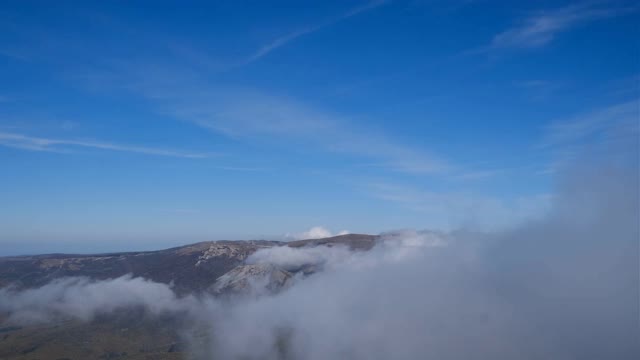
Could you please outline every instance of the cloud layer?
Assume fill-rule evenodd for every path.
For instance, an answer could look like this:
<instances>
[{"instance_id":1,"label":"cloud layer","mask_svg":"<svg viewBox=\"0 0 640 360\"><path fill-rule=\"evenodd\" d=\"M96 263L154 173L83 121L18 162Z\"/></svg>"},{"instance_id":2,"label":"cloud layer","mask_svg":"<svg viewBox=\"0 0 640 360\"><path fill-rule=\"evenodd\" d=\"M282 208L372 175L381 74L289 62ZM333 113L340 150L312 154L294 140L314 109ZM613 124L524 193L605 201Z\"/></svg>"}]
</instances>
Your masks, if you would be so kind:
<instances>
[{"instance_id":1,"label":"cloud layer","mask_svg":"<svg viewBox=\"0 0 640 360\"><path fill-rule=\"evenodd\" d=\"M56 319L69 317L87 321L99 314L108 313L131 307L142 307L156 315L167 312L185 311L191 308L192 298L179 299L168 285L130 276L124 276L119 278L101 281L95 281L87 278L75 277L59 279L39 288L20 291L10 288L0 289L0 311L11 313L10 320L27 323L51 321Z\"/></svg>"},{"instance_id":2,"label":"cloud layer","mask_svg":"<svg viewBox=\"0 0 640 360\"><path fill-rule=\"evenodd\" d=\"M445 234L430 232L398 232L385 235L380 243L368 252L350 252L343 248L278 248L259 251L248 259L253 263L266 263L288 268L311 263L323 264L323 271L305 278L299 277L294 285L277 295L220 302L213 298L176 298L169 286L129 277L98 282L81 279L63 279L40 288L21 292L5 289L0 292L0 310L12 312L14 321L45 320L51 314L87 319L97 312L115 311L127 306L143 306L153 313L182 311L193 315L194 323L207 326L209 340L204 351L194 348L194 353L208 353L223 359L409 359L424 358L447 359L637 359L639 354L638 299L639 177L637 137L627 137L628 142L604 143L587 152L561 174L549 216L509 231L489 233L462 231Z\"/></svg>"}]
</instances>

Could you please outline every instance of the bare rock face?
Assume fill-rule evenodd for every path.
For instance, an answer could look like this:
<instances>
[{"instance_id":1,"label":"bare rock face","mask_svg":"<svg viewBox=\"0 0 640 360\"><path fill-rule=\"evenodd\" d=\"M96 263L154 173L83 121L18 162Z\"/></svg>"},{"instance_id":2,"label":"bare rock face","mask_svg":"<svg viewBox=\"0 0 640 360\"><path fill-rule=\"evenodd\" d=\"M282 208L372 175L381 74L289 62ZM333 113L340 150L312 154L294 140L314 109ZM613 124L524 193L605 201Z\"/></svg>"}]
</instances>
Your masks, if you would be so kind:
<instances>
[{"instance_id":1,"label":"bare rock face","mask_svg":"<svg viewBox=\"0 0 640 360\"><path fill-rule=\"evenodd\" d=\"M254 252L262 248L267 248L281 244L276 242L256 241L219 241L217 242L211 242L208 248L202 252L199 256L195 266L200 266L209 261L214 261L223 257L239 261L243 261Z\"/></svg>"},{"instance_id":2,"label":"bare rock face","mask_svg":"<svg viewBox=\"0 0 640 360\"><path fill-rule=\"evenodd\" d=\"M216 294L232 294L255 295L272 294L291 286L293 279L293 274L271 264L253 264L249 265L242 265L237 267L218 278L212 287L212 291Z\"/></svg>"},{"instance_id":3,"label":"bare rock face","mask_svg":"<svg viewBox=\"0 0 640 360\"><path fill-rule=\"evenodd\" d=\"M246 264L237 266L217 279L210 291L218 295L246 294L253 295L264 295L273 294L285 289L292 285L296 275L302 277L308 276L322 269L322 264L311 262L293 268L283 267L268 263ZM371 249L375 244L378 238L376 236L357 234L349 234L328 238L293 241L279 246L287 246L293 248L304 248L322 246L330 247L335 246L344 246L353 251L366 251ZM224 248L216 248L216 251L234 251ZM235 256L243 256L239 254Z\"/></svg>"}]
</instances>

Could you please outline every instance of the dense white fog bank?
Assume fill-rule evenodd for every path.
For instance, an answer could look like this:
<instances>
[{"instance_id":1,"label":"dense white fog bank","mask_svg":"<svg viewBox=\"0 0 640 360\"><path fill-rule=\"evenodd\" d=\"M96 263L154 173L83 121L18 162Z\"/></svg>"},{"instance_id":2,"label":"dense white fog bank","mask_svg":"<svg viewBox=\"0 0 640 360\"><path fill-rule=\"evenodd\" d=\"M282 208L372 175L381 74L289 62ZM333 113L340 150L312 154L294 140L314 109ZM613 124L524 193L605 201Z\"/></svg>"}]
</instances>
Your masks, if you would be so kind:
<instances>
[{"instance_id":1,"label":"dense white fog bank","mask_svg":"<svg viewBox=\"0 0 640 360\"><path fill-rule=\"evenodd\" d=\"M169 285L140 278L133 278L127 275L116 279L97 281L82 277L72 277L57 279L39 288L18 291L11 287L0 289L0 311L9 313L9 321L28 324L45 322L70 317L85 321L91 320L97 315L132 307L143 307L152 314L158 315L168 312L185 312L193 309L197 301L192 297L178 298Z\"/></svg>"},{"instance_id":2,"label":"dense white fog bank","mask_svg":"<svg viewBox=\"0 0 640 360\"><path fill-rule=\"evenodd\" d=\"M214 355L223 359L551 359L640 359L639 338L639 204L637 143L630 146L596 149L560 176L552 210L546 218L507 232L487 234L464 232L397 232L383 236L383 240L368 252L352 252L342 247L292 248L285 247L260 250L247 259L251 263L267 263L290 269L310 263L321 264L322 271L310 276L296 278L295 284L278 295L242 298L223 302L207 297L177 298L169 286L129 277L99 282L82 279L67 279L54 282L42 288L20 292L6 289L0 291L0 310L12 312L14 321L45 320L52 313L87 319L95 314L133 305L144 306L154 313L179 312L193 316L194 326L209 328L206 349L194 349L194 354Z\"/></svg>"},{"instance_id":3,"label":"dense white fog bank","mask_svg":"<svg viewBox=\"0 0 640 360\"><path fill-rule=\"evenodd\" d=\"M636 176L621 169L610 169L606 177L596 175L590 184L574 185L567 194L558 194L557 201L563 202L548 219L508 233L487 235L461 234L437 242L421 241L419 233L408 239L391 239L368 252L344 257L340 250L326 249L325 257L332 266L277 296L248 302L211 317L216 325L214 348L226 358L242 357L259 358L269 353L278 359L278 338L285 337L290 345L288 353L291 358L314 359L338 358L353 359L413 359L418 358L463 359L472 358L497 359L600 359L604 358L631 359L638 357L638 218Z\"/></svg>"}]
</instances>

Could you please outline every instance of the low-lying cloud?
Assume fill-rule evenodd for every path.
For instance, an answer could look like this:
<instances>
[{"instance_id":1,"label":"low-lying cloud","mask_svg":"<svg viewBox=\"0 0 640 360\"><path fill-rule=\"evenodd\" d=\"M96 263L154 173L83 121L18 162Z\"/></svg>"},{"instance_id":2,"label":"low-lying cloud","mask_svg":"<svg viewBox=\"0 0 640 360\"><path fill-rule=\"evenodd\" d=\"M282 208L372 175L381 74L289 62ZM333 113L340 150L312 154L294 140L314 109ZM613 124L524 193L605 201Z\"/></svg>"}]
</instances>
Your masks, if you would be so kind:
<instances>
[{"instance_id":1,"label":"low-lying cloud","mask_svg":"<svg viewBox=\"0 0 640 360\"><path fill-rule=\"evenodd\" d=\"M385 234L372 250L355 252L342 247L295 248L281 247L262 250L247 258L250 263L266 263L288 269L311 263L322 264L322 271L307 277L297 277L294 285L276 295L222 302L210 297L177 297L168 285L128 277L97 282L84 279L62 279L38 289L19 291L0 290L0 310L11 312L14 320L47 320L41 315L50 313L86 319L99 312L113 311L128 306L143 306L153 313L184 311L190 313L208 328L206 350L199 349L195 354L207 353L221 359L470 359L636 359L640 354L639 344L638 275L639 203L638 147L636 138L623 146L608 143L589 153L561 176L549 216L512 230L498 233L455 232L444 234L436 232L400 232Z\"/></svg>"},{"instance_id":2,"label":"low-lying cloud","mask_svg":"<svg viewBox=\"0 0 640 360\"><path fill-rule=\"evenodd\" d=\"M433 246L445 246L449 240L449 236L442 233L426 231L403 230L382 234L378 243L371 251L353 251L344 245L320 246L296 248L286 246L261 249L248 257L246 262L250 264L272 264L289 271L295 271L306 265L312 265L325 270L341 271L355 268L370 267L382 262L400 262L410 257L417 256L426 248Z\"/></svg>"},{"instance_id":3,"label":"low-lying cloud","mask_svg":"<svg viewBox=\"0 0 640 360\"><path fill-rule=\"evenodd\" d=\"M127 275L119 278L97 281L82 277L73 277L57 279L39 288L18 291L10 287L0 289L0 311L9 313L11 321L23 323L34 323L50 321L60 318L75 318L80 320L87 321L99 314L107 314L122 309L133 307L143 307L151 313L156 315L168 312L189 311L195 299L191 297L178 298L169 285L155 282L141 278L133 278Z\"/></svg>"}]
</instances>

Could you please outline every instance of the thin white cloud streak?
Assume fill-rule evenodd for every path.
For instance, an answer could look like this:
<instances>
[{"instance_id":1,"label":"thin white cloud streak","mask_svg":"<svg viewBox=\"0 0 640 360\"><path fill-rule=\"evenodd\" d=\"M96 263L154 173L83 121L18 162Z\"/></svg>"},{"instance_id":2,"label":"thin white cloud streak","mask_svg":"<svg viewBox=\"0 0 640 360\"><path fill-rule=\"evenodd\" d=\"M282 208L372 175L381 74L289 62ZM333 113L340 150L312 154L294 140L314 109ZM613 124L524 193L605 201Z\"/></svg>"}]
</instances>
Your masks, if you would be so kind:
<instances>
[{"instance_id":1,"label":"thin white cloud streak","mask_svg":"<svg viewBox=\"0 0 640 360\"><path fill-rule=\"evenodd\" d=\"M390 0L375 0L363 5L352 9L346 12L316 25L306 27L292 32L278 38L261 47L254 53L238 65L240 66L249 64L256 61L277 49L291 42L304 35L312 33L349 18L359 14L376 8L388 2Z\"/></svg>"},{"instance_id":2,"label":"thin white cloud streak","mask_svg":"<svg viewBox=\"0 0 640 360\"><path fill-rule=\"evenodd\" d=\"M632 143L640 137L639 123L640 115L640 99L636 99L602 108L565 120L555 121L546 127L546 132L541 142L536 145L536 150L546 150L554 153L554 161L547 166L544 172L552 173L574 161L575 157L585 152L585 148L590 148L594 151L593 144L602 143L610 147L617 146L622 143ZM605 156L609 149L601 146L596 148L600 153L593 153L592 156Z\"/></svg>"},{"instance_id":3,"label":"thin white cloud streak","mask_svg":"<svg viewBox=\"0 0 640 360\"><path fill-rule=\"evenodd\" d=\"M600 19L612 17L636 10L628 7L607 7L595 2L586 2L581 4L571 5L563 8L547 11L540 12L525 19L517 26L495 35L489 47L494 49L505 48L532 48L545 46L551 42L560 33L566 31L583 23Z\"/></svg>"},{"instance_id":4,"label":"thin white cloud streak","mask_svg":"<svg viewBox=\"0 0 640 360\"><path fill-rule=\"evenodd\" d=\"M215 155L210 153L190 153L164 149L146 147L123 145L105 142L82 140L68 140L48 138L36 137L15 133L0 132L0 145L15 148L34 151L59 152L71 152L71 147L82 147L122 152L127 152L161 156L191 158L206 158Z\"/></svg>"},{"instance_id":5,"label":"thin white cloud streak","mask_svg":"<svg viewBox=\"0 0 640 360\"><path fill-rule=\"evenodd\" d=\"M435 192L413 187L389 183L371 183L364 186L363 191L373 197L394 203L424 215L430 226L439 228L452 229L463 227L487 230L496 230L515 227L527 221L542 217L548 212L553 197L548 194L542 194L505 198L468 192Z\"/></svg>"},{"instance_id":6,"label":"thin white cloud streak","mask_svg":"<svg viewBox=\"0 0 640 360\"><path fill-rule=\"evenodd\" d=\"M491 170L486 170L470 171L464 172L458 175L455 175L453 178L457 180L467 181L476 180L483 180L491 178L506 173L509 169L495 169Z\"/></svg>"},{"instance_id":7,"label":"thin white cloud streak","mask_svg":"<svg viewBox=\"0 0 640 360\"><path fill-rule=\"evenodd\" d=\"M184 76L182 71L153 73L143 70L137 71L135 66L126 68L125 73L131 75L120 74L130 90L149 99L156 101L162 113L236 139L245 138L295 144L322 149L328 152L345 154L377 161L380 166L399 172L418 174L431 174L447 172L452 169L452 165L444 158L395 141L387 135L373 131L363 126L357 126L347 117L316 108L286 96L279 96L249 89L211 87Z\"/></svg>"},{"instance_id":8,"label":"thin white cloud streak","mask_svg":"<svg viewBox=\"0 0 640 360\"><path fill-rule=\"evenodd\" d=\"M274 169L262 167L250 167L230 166L216 166L215 169L231 171L246 172L261 172L273 170Z\"/></svg>"},{"instance_id":9,"label":"thin white cloud streak","mask_svg":"<svg viewBox=\"0 0 640 360\"><path fill-rule=\"evenodd\" d=\"M419 147L399 142L393 136L356 123L349 115L335 113L290 97L247 88L213 86L201 80L203 78L184 66L144 66L134 63L121 63L110 71L102 72L100 84L104 84L107 77L111 83L120 84L121 88L151 100L157 104L157 111L164 115L195 124L201 127L237 140L260 141L264 143L285 143L313 150L319 149L329 153L351 156L354 161L362 161L370 166L394 172L417 175L449 175L464 178L468 171L455 164L444 156ZM490 174L485 171L484 179Z\"/></svg>"},{"instance_id":10,"label":"thin white cloud streak","mask_svg":"<svg viewBox=\"0 0 640 360\"><path fill-rule=\"evenodd\" d=\"M547 127L547 132L540 147L553 147L581 143L591 140L595 137L610 134L611 127L620 126L630 126L637 122L640 117L640 99L633 99L633 100L598 109L590 113L584 114L568 120L556 121ZM635 135L632 132L627 135Z\"/></svg>"}]
</instances>

